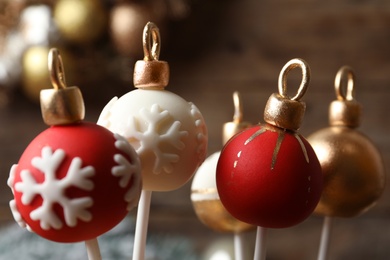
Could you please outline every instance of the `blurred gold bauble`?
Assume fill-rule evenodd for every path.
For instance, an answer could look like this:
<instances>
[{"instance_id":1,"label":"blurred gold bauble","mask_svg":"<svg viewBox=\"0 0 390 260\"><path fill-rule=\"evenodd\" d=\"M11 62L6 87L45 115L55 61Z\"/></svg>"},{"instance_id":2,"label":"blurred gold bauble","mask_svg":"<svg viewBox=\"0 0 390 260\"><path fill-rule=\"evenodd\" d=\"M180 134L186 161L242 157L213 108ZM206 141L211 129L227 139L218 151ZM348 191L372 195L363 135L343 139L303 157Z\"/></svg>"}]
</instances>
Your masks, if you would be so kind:
<instances>
[{"instance_id":1,"label":"blurred gold bauble","mask_svg":"<svg viewBox=\"0 0 390 260\"><path fill-rule=\"evenodd\" d=\"M162 18L163 13L155 11L155 8L149 5L137 3L126 2L118 4L111 10L110 17L110 31L112 40L119 53L136 58L143 57L143 48L140 40L142 37L145 24L149 21L151 21L159 25L160 33L164 31L161 16Z\"/></svg>"},{"instance_id":2,"label":"blurred gold bauble","mask_svg":"<svg viewBox=\"0 0 390 260\"><path fill-rule=\"evenodd\" d=\"M48 70L48 54L51 47L45 46L32 46L25 50L22 59L22 90L25 95L31 100L36 103L40 103L40 91L43 89L52 88L50 77ZM74 82L73 69L76 69L75 64L75 60L71 54L68 51L60 49L62 58L66 64L69 64L69 68L67 70L67 82Z\"/></svg>"},{"instance_id":3,"label":"blurred gold bauble","mask_svg":"<svg viewBox=\"0 0 390 260\"><path fill-rule=\"evenodd\" d=\"M368 138L357 131L347 127L333 126L318 131L309 136L308 139L315 151L321 164L324 176L324 187L321 199L315 210L315 213L328 216L345 217L351 217L362 213L370 208L378 199L381 195L384 187L384 169L379 152Z\"/></svg>"},{"instance_id":4,"label":"blurred gold bauble","mask_svg":"<svg viewBox=\"0 0 390 260\"><path fill-rule=\"evenodd\" d=\"M316 214L333 217L352 217L360 214L366 211L374 205L381 195L383 191L385 183L385 173L383 164L380 153L373 144L366 136L354 129L359 125L360 119L360 106L353 98L353 83L354 76L352 70L348 67L342 67L336 77L336 82L335 80L337 100L331 103L329 113L330 127L325 128L314 133L308 137L308 139L316 153L322 167L324 178L324 187L321 199L315 210ZM345 74L348 76L348 87L346 95L342 93L340 89L341 81L341 76Z\"/></svg>"},{"instance_id":5,"label":"blurred gold bauble","mask_svg":"<svg viewBox=\"0 0 390 260\"><path fill-rule=\"evenodd\" d=\"M54 19L62 36L68 41L79 44L85 44L90 43L102 36L107 27L107 13L100 0L58 0L54 8Z\"/></svg>"},{"instance_id":6,"label":"blurred gold bauble","mask_svg":"<svg viewBox=\"0 0 390 260\"><path fill-rule=\"evenodd\" d=\"M209 200L199 201L193 202L193 206L196 213L198 217L204 225L213 229L220 232L232 232L236 233L249 230L254 228L252 225L239 221L233 217L226 210L219 199L215 200Z\"/></svg>"},{"instance_id":7,"label":"blurred gold bauble","mask_svg":"<svg viewBox=\"0 0 390 260\"><path fill-rule=\"evenodd\" d=\"M24 52L22 60L22 89L25 95L34 102L39 103L39 98L41 89L50 88L51 84L48 71L48 58L49 48L45 46L34 46L29 48Z\"/></svg>"}]
</instances>

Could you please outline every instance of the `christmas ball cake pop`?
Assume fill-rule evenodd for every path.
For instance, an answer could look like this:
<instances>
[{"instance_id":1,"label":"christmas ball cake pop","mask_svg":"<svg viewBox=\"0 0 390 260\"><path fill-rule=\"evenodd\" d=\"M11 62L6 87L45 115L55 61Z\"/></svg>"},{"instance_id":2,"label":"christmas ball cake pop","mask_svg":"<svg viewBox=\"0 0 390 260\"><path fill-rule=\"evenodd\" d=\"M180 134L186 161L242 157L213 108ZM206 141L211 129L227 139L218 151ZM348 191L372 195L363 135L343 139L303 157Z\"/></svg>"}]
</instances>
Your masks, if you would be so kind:
<instances>
[{"instance_id":1,"label":"christmas ball cake pop","mask_svg":"<svg viewBox=\"0 0 390 260\"><path fill-rule=\"evenodd\" d=\"M246 231L253 228L253 226L236 219L225 209L219 198L216 182L216 172L217 164L220 154L220 150L210 155L202 164L198 169L193 179L191 187L191 199L195 212L202 223L214 230L221 232L231 232L236 233ZM223 143L225 143L234 135L251 126L250 123L243 121L242 107L239 93L234 91L233 98L235 110L233 121L225 123L223 127Z\"/></svg>"},{"instance_id":2,"label":"christmas ball cake pop","mask_svg":"<svg viewBox=\"0 0 390 260\"><path fill-rule=\"evenodd\" d=\"M39 134L27 147L20 158L18 164L13 165L11 169L8 184L13 191L14 197L10 204L15 220L21 225L47 239L58 242L73 242L84 241L93 239L109 230L119 223L138 202L142 187L140 163L137 154L124 138L98 125L82 121L84 114L84 105L80 90L76 87L66 87L63 67L60 55L56 49L52 49L49 54L49 68L54 89L49 89L41 91L41 105L44 122L52 127Z\"/></svg>"},{"instance_id":3,"label":"christmas ball cake pop","mask_svg":"<svg viewBox=\"0 0 390 260\"><path fill-rule=\"evenodd\" d=\"M143 189L153 191L169 191L177 189L186 183L193 175L195 171L205 158L207 146L207 129L202 115L196 106L192 103L171 92L164 90L168 83L169 75L169 67L167 62L158 60L160 51L160 38L159 31L156 25L150 22L145 27L143 37L144 59L136 62L134 72L134 84L137 90L131 91L119 98L115 97L105 106L97 122L111 131L123 135L136 150L140 157L142 166Z\"/></svg>"},{"instance_id":4,"label":"christmas ball cake pop","mask_svg":"<svg viewBox=\"0 0 390 260\"><path fill-rule=\"evenodd\" d=\"M361 113L361 105L355 100L353 95L354 81L354 74L352 69L347 66L343 66L338 72L335 79L335 88L337 100L333 101L330 105L329 110L329 120L330 126L319 130L309 136L308 139L317 154L322 167L324 178L324 190L318 205L315 210L316 214L332 217L351 217L359 215L371 208L377 201L380 197L385 187L385 171L381 156L378 150L367 136L355 129L360 125ZM343 93L342 86L342 78L347 77L346 93Z\"/></svg>"},{"instance_id":5,"label":"christmas ball cake pop","mask_svg":"<svg viewBox=\"0 0 390 260\"><path fill-rule=\"evenodd\" d=\"M295 225L306 219L314 210L319 200L322 189L322 178L321 167L314 151L306 139L297 132L302 122L306 104L300 101L306 90L310 79L310 71L306 62L300 59L293 59L284 66L279 77L279 93L271 95L267 103L264 114L264 118L267 124L260 124L243 131L229 140L221 152L217 167L217 186L221 201L227 210L237 219L254 225L266 228L283 228ZM291 98L287 96L287 73L292 69L298 67L302 69L303 79L296 95Z\"/></svg>"}]
</instances>

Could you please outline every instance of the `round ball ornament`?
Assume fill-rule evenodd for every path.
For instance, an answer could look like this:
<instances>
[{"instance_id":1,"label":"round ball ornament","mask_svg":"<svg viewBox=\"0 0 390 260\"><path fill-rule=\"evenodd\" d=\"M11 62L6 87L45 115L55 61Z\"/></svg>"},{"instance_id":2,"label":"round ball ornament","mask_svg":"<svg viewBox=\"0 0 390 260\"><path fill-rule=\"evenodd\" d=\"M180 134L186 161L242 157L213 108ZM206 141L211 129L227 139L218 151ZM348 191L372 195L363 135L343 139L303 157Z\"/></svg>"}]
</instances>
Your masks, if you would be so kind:
<instances>
[{"instance_id":1,"label":"round ball ornament","mask_svg":"<svg viewBox=\"0 0 390 260\"><path fill-rule=\"evenodd\" d=\"M211 229L221 232L228 232L237 233L249 230L255 228L251 225L234 218L224 207L220 200L217 189L216 180L216 172L217 164L220 154L219 150L208 157L197 170L192 182L191 189L191 199L196 214L200 221ZM233 121L225 123L223 127L223 143L224 143L237 133L251 126L250 123L243 121L242 107L239 92L234 92L233 96L235 111Z\"/></svg>"},{"instance_id":2,"label":"round ball ornament","mask_svg":"<svg viewBox=\"0 0 390 260\"><path fill-rule=\"evenodd\" d=\"M66 87L61 58L57 50L53 48L49 54L49 68L54 89L41 90L41 106L43 119L50 127L38 135L27 147L21 156L18 163L12 166L8 182L15 198L9 203L15 219L20 225L28 228L44 238L58 242L75 242L91 240L104 233L117 225L138 202L142 187L140 164L139 159L135 151L124 138L98 125L82 121L84 114L84 104L80 90L76 87Z\"/></svg>"},{"instance_id":3,"label":"round ball ornament","mask_svg":"<svg viewBox=\"0 0 390 260\"><path fill-rule=\"evenodd\" d=\"M68 41L77 44L88 44L96 40L103 35L107 27L108 15L103 5L103 1L97 0L59 0L55 3L53 17L62 37Z\"/></svg>"},{"instance_id":4,"label":"round ball ornament","mask_svg":"<svg viewBox=\"0 0 390 260\"><path fill-rule=\"evenodd\" d=\"M231 138L222 149L218 163L216 181L221 201L227 210L236 218L244 222L265 228L285 228L298 224L307 218L314 210L319 200L322 189L322 178L321 167L312 147L297 131L303 119L305 104L300 100L306 91L310 78L310 71L306 62L300 59L293 59L284 66L279 76L279 93L272 94L266 105L264 115L265 124L260 124L245 130ZM288 71L298 67L302 69L303 78L297 93L293 98L288 97L286 84Z\"/></svg>"},{"instance_id":5,"label":"round ball ornament","mask_svg":"<svg viewBox=\"0 0 390 260\"><path fill-rule=\"evenodd\" d=\"M140 157L142 166L143 189L150 191L169 191L177 189L186 183L193 175L195 171L205 158L207 146L207 129L202 115L196 106L175 94L164 89L168 85L169 73L169 67L167 62L159 60L160 46L160 34L156 25L150 22L145 25L143 37L144 59L136 62L134 72L134 84L137 89L129 92L120 98L115 97L104 108L97 123L112 131L123 135L136 150Z\"/></svg>"},{"instance_id":6,"label":"round ball ornament","mask_svg":"<svg viewBox=\"0 0 390 260\"><path fill-rule=\"evenodd\" d=\"M134 39L138 39L142 34L145 25L148 21L152 20L159 24L161 30L162 15L155 11L155 9L151 4L134 2L123 2L115 5L110 12L110 20L109 22L111 38L118 52L124 55L136 58L142 57L143 51L142 46L138 44Z\"/></svg>"},{"instance_id":7,"label":"round ball ornament","mask_svg":"<svg viewBox=\"0 0 390 260\"><path fill-rule=\"evenodd\" d=\"M354 80L355 76L353 70L347 66L343 66L338 72L335 79L335 88L337 100L333 101L330 105L329 110L329 120L330 126L319 130L308 137L309 141L313 147L318 157L322 167L324 178L324 189L319 203L315 211L316 214L333 217L352 217L361 214L369 209L374 205L381 195L384 189L385 183L385 173L383 164L380 153L368 137L355 129L360 125L361 111L361 106L354 98ZM342 91L344 86L347 91ZM345 82L342 78L346 78Z\"/></svg>"},{"instance_id":8,"label":"round ball ornament","mask_svg":"<svg viewBox=\"0 0 390 260\"><path fill-rule=\"evenodd\" d=\"M24 51L22 58L22 90L25 95L31 100L38 103L39 101L40 91L46 86L50 86L50 79L47 70L49 48L45 46L31 46Z\"/></svg>"}]
</instances>

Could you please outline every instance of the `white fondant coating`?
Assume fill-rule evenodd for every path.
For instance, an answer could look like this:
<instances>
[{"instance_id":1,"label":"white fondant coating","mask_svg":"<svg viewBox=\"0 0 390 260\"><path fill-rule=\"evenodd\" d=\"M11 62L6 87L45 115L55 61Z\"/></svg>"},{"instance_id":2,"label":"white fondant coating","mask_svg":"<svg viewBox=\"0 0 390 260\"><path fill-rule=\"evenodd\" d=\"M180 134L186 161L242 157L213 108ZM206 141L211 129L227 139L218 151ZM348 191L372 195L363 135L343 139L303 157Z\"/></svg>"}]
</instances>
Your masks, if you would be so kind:
<instances>
[{"instance_id":1,"label":"white fondant coating","mask_svg":"<svg viewBox=\"0 0 390 260\"><path fill-rule=\"evenodd\" d=\"M194 202L199 201L216 200L220 200L220 198L217 190L216 189L214 190L210 190L204 191L206 190L201 190L201 193L197 193L193 192L191 194L191 200Z\"/></svg>"},{"instance_id":2,"label":"white fondant coating","mask_svg":"<svg viewBox=\"0 0 390 260\"><path fill-rule=\"evenodd\" d=\"M217 187L216 184L216 171L218 160L220 155L220 151L219 151L210 155L203 163L198 169L193 179L191 187L192 190L213 189Z\"/></svg>"},{"instance_id":3,"label":"white fondant coating","mask_svg":"<svg viewBox=\"0 0 390 260\"><path fill-rule=\"evenodd\" d=\"M103 110L97 123L125 137L136 150L140 158L142 166L143 189L155 191L167 191L176 189L185 184L192 176L198 166L205 159L207 143L207 132L203 117L195 106L177 95L165 90L148 90L138 89L130 92L118 99L112 99Z\"/></svg>"},{"instance_id":4,"label":"white fondant coating","mask_svg":"<svg viewBox=\"0 0 390 260\"><path fill-rule=\"evenodd\" d=\"M203 120L203 117L201 113L197 107L192 102L188 102L191 108L191 114L195 122L195 126L196 126L198 130L197 139L199 145L197 151L197 152L199 156L199 159L202 163L204 161L206 153L207 153L207 131L206 126Z\"/></svg>"},{"instance_id":5,"label":"white fondant coating","mask_svg":"<svg viewBox=\"0 0 390 260\"><path fill-rule=\"evenodd\" d=\"M118 165L113 167L112 174L117 177L120 177L119 186L123 188L127 186L130 181L132 181L132 185L128 189L123 199L128 203L127 208L128 212L132 209L137 206L140 196L142 189L141 167L140 162L138 155L125 138L118 134L114 134L115 139L116 137L115 147L125 153L132 159L130 163L123 155L119 154L114 154L114 160Z\"/></svg>"},{"instance_id":6,"label":"white fondant coating","mask_svg":"<svg viewBox=\"0 0 390 260\"><path fill-rule=\"evenodd\" d=\"M45 176L44 182L38 184L30 171L25 169L21 171L21 182L16 183L14 187L16 191L21 192L22 196L21 200L24 205L29 205L36 195L40 195L43 201L41 206L30 212L31 219L39 221L42 229L47 230L51 228L57 229L61 229L64 224L56 214L53 209L53 204L57 203L62 206L64 213L66 225L73 227L77 225L77 220L90 221L93 217L87 209L92 206L93 201L91 197L86 197L69 199L65 195L65 190L70 187L77 187L81 189L89 191L93 189L94 185L92 181L87 179L95 174L95 169L91 166L82 167L82 161L79 157L73 158L65 177L61 179L56 179L56 172L59 166L65 158L65 152L61 149L53 150L48 146L42 147L41 157L34 157L31 162L34 167L42 172Z\"/></svg>"},{"instance_id":7,"label":"white fondant coating","mask_svg":"<svg viewBox=\"0 0 390 260\"><path fill-rule=\"evenodd\" d=\"M102 126L108 129L110 129L110 125L111 111L118 99L118 97L113 97L106 105L103 109L98 119L98 120L97 124Z\"/></svg>"},{"instance_id":8,"label":"white fondant coating","mask_svg":"<svg viewBox=\"0 0 390 260\"><path fill-rule=\"evenodd\" d=\"M193 179L191 187L192 192L191 197L192 201L213 200L219 199L216 183L216 169L218 161L220 155L220 151L218 151L209 156L198 169Z\"/></svg>"}]
</instances>

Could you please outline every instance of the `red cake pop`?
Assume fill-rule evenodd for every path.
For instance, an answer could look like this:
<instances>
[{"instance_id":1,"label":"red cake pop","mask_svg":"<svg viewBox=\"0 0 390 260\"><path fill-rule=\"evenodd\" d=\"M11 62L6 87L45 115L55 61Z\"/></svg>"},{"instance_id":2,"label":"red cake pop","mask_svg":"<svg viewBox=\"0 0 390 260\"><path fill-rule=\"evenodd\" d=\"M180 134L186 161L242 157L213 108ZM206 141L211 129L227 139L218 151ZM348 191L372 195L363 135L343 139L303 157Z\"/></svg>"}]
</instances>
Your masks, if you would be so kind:
<instances>
[{"instance_id":1,"label":"red cake pop","mask_svg":"<svg viewBox=\"0 0 390 260\"><path fill-rule=\"evenodd\" d=\"M124 138L98 125L92 123L82 122L84 115L84 105L80 90L76 87L66 87L61 58L57 50L52 48L49 55L49 68L54 89L42 90L41 95L41 105L44 122L52 126L36 137L28 146L22 155L18 163L11 168L8 184L14 193L14 199L10 203L15 220L21 225L47 239L59 242L75 242L93 239L114 227L126 216L128 211L137 205L142 187L140 165L138 157L135 151Z\"/></svg>"},{"instance_id":2,"label":"red cake pop","mask_svg":"<svg viewBox=\"0 0 390 260\"><path fill-rule=\"evenodd\" d=\"M302 121L306 105L300 101L308 86L310 73L308 65L302 59L294 59L287 63L282 70L279 77L279 94L273 94L268 101L265 109L264 118L267 124L254 126L234 136L223 148L217 167L217 186L221 201L227 210L236 218L244 222L267 228L283 228L295 225L307 218L315 208L319 200L322 189L322 180L321 167L312 147L297 131ZM291 98L287 96L286 81L287 72L296 67L302 68L303 79L296 96Z\"/></svg>"}]
</instances>

